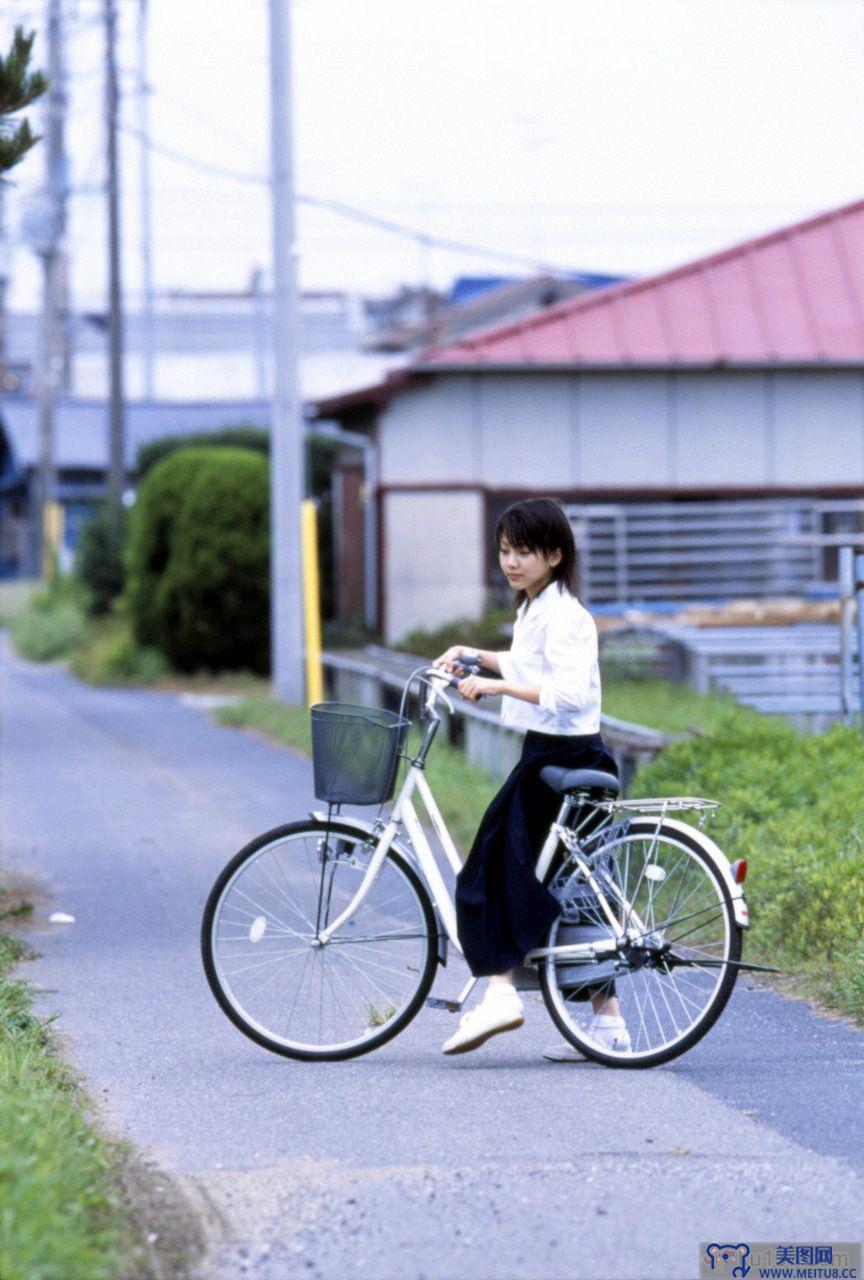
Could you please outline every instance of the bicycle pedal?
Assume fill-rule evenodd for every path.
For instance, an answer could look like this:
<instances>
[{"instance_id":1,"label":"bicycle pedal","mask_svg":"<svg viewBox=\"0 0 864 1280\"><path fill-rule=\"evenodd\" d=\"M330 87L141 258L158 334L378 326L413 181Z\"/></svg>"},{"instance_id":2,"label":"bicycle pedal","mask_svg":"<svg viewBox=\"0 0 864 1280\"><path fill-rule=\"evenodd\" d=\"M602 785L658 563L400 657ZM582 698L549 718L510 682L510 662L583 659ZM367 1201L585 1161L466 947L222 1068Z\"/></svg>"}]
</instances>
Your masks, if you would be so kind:
<instances>
[{"instance_id":1,"label":"bicycle pedal","mask_svg":"<svg viewBox=\"0 0 864 1280\"><path fill-rule=\"evenodd\" d=\"M427 997L425 1003L427 1007L446 1010L452 1012L459 1012L462 1006L461 1002L454 1000L450 1000L434 997Z\"/></svg>"}]
</instances>

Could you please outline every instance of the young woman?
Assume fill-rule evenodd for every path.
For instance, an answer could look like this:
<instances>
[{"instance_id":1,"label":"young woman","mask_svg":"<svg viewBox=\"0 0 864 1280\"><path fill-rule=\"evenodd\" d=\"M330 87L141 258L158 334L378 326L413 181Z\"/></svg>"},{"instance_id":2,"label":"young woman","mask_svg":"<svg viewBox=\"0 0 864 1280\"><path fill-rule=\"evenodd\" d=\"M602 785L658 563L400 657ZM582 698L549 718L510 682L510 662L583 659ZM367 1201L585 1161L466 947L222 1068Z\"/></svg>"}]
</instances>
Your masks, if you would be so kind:
<instances>
[{"instance_id":1,"label":"young woman","mask_svg":"<svg viewBox=\"0 0 864 1280\"><path fill-rule=\"evenodd\" d=\"M555 897L536 879L535 859L560 805L560 797L539 780L540 769L548 764L597 769L617 774L615 762L600 736L600 686L595 622L576 598L576 552L571 527L559 503L548 497L515 502L500 516L495 535L502 570L515 591L518 606L511 650L502 652L476 650L484 667L502 676L501 680L471 675L458 682L459 695L474 703L483 695L503 694L501 721L526 731L521 758L485 812L455 889L459 938L472 974L490 978L481 1004L463 1016L458 1030L444 1044L443 1053L454 1054L474 1050L492 1036L523 1025L523 1005L513 982L514 970L529 950L541 944L561 908ZM629 1049L629 1036L616 999L594 993L591 1035L602 1044ZM465 646L452 646L434 662L450 671L457 667ZM582 1060L568 1045L543 1054L554 1060Z\"/></svg>"}]
</instances>

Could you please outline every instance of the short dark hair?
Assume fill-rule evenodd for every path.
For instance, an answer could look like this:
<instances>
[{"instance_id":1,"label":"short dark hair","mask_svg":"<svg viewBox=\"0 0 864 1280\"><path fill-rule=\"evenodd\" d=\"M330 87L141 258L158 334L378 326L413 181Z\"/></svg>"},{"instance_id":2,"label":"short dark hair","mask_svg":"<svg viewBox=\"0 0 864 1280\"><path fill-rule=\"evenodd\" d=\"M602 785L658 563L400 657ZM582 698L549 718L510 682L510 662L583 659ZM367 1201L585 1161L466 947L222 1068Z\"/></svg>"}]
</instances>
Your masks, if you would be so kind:
<instances>
[{"instance_id":1,"label":"short dark hair","mask_svg":"<svg viewBox=\"0 0 864 1280\"><path fill-rule=\"evenodd\" d=\"M551 497L539 497L520 500L508 506L498 519L495 532L495 550L500 550L501 538L505 537L514 548L550 555L556 549L562 551L561 560L552 569L552 580L561 583L575 597L578 589L575 543L570 523L560 503ZM527 597L526 591L522 588L516 595L515 602L518 607Z\"/></svg>"}]
</instances>

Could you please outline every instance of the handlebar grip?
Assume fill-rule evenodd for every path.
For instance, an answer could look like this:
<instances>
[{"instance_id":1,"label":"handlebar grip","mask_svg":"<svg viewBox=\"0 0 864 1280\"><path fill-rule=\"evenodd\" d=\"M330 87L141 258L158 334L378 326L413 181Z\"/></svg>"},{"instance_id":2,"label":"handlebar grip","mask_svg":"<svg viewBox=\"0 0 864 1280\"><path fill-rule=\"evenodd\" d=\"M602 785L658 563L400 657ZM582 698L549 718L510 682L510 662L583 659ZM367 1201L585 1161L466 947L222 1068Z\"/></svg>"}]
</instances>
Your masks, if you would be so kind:
<instances>
[{"instance_id":1,"label":"handlebar grip","mask_svg":"<svg viewBox=\"0 0 864 1280\"><path fill-rule=\"evenodd\" d=\"M461 657L456 660L458 666L469 674L477 674L482 668L482 661L478 653L476 656L466 657Z\"/></svg>"},{"instance_id":2,"label":"handlebar grip","mask_svg":"<svg viewBox=\"0 0 864 1280\"><path fill-rule=\"evenodd\" d=\"M460 681L470 675L477 674L483 669L481 664L478 659L477 665L473 664L467 665L460 662L459 666L463 669L461 674L451 674L451 678L448 682L448 687L457 687ZM478 701L487 695L482 693L478 695Z\"/></svg>"}]
</instances>

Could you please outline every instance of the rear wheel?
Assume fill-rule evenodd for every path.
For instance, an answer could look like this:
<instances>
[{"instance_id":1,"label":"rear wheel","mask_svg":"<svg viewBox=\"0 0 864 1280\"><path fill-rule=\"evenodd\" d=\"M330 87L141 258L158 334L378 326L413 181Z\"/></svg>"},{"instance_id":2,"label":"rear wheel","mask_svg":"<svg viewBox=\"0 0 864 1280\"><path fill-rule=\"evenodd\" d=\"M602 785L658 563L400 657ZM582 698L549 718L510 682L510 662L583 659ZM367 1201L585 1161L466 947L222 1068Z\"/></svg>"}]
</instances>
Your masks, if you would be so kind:
<instances>
[{"instance_id":1,"label":"rear wheel","mask_svg":"<svg viewBox=\"0 0 864 1280\"><path fill-rule=\"evenodd\" d=\"M611 957L577 961L549 956L540 966L541 985L548 1010L564 1037L587 1057L609 1065L635 1068L659 1065L690 1049L710 1029L727 1003L737 978L737 966L726 962L740 960L743 934L735 919L728 886L694 830L691 834L645 819L635 819L604 846L593 863L617 921L630 935ZM608 941L615 935L597 898L581 880L566 888L567 867L553 881L565 906L549 932L547 947ZM605 1048L589 1036L594 993L617 997L632 1042L629 1050Z\"/></svg>"},{"instance_id":2,"label":"rear wheel","mask_svg":"<svg viewBox=\"0 0 864 1280\"><path fill-rule=\"evenodd\" d=\"M433 980L437 963L438 930L434 910L422 881L403 853L391 848L364 902L325 945L318 941L320 932L346 908L361 882L376 842L344 824L310 821L284 826L263 834L240 851L224 869L209 895L202 923L202 958L211 990L225 1013L243 1033L273 1052L300 1059L342 1059L369 1052L402 1031L422 1006Z\"/></svg>"}]
</instances>

